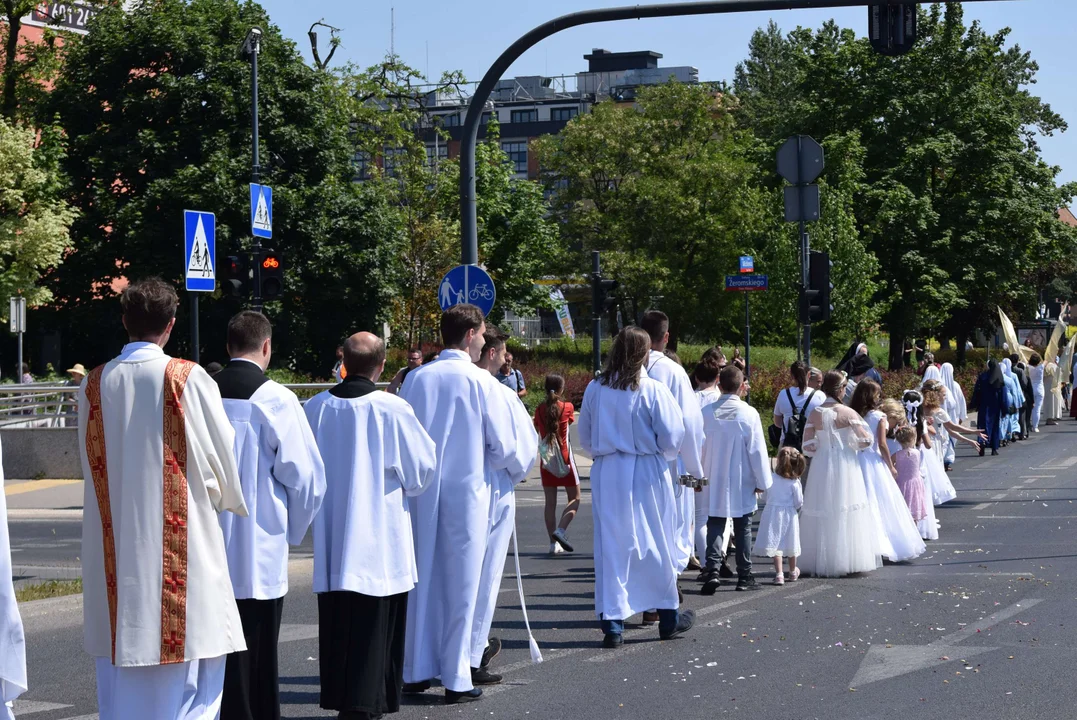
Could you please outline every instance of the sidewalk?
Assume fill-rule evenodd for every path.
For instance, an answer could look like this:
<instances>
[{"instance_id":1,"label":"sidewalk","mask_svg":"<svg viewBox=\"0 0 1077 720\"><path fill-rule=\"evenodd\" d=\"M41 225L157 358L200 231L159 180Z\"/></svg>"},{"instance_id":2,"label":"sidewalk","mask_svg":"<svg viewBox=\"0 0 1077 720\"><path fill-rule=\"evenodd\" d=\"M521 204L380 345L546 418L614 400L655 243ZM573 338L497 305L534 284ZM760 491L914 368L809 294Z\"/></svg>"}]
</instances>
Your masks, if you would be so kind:
<instances>
[{"instance_id":1,"label":"sidewalk","mask_svg":"<svg viewBox=\"0 0 1077 720\"><path fill-rule=\"evenodd\" d=\"M69 520L81 520L84 495L84 483L80 478L67 480L5 480L3 487L10 519Z\"/></svg>"}]
</instances>

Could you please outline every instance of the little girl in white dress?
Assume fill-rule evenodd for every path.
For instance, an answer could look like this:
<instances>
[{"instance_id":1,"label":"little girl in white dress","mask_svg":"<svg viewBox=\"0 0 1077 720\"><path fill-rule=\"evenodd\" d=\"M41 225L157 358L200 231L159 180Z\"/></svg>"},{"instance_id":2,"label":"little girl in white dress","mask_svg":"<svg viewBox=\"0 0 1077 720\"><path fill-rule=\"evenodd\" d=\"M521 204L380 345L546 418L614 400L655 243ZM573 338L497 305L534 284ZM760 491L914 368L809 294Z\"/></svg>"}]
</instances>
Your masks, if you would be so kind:
<instances>
[{"instance_id":1,"label":"little girl in white dress","mask_svg":"<svg viewBox=\"0 0 1077 720\"><path fill-rule=\"evenodd\" d=\"M771 488L766 492L765 505L760 522L755 549L755 555L773 558L775 570L774 585L783 585L785 578L783 571L783 557L788 558L790 582L796 581L801 573L795 562L801 553L798 511L803 504L804 497L800 477L805 472L806 461L803 455L795 448L787 446L779 450Z\"/></svg>"}]
</instances>

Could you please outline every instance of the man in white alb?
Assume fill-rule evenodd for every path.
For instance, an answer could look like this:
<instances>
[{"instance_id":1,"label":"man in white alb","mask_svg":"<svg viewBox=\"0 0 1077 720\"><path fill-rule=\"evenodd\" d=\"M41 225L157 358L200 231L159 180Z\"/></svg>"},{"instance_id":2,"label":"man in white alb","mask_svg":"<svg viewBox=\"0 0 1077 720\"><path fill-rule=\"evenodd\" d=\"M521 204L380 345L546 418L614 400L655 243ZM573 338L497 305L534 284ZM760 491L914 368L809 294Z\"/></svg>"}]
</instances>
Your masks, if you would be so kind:
<instances>
[{"instance_id":1,"label":"man in white alb","mask_svg":"<svg viewBox=\"0 0 1077 720\"><path fill-rule=\"evenodd\" d=\"M484 344L485 321L480 309L464 302L442 313L441 330L444 346L438 361L411 371L401 393L435 443L438 453L438 467L429 491L412 500L419 582L409 601L404 676L406 693L425 691L433 678L441 677L447 704L477 700L482 694L471 681L471 649L473 625L489 528L491 490L485 473L508 468L515 457L516 446L511 405L491 374L475 366Z\"/></svg>"},{"instance_id":2,"label":"man in white alb","mask_svg":"<svg viewBox=\"0 0 1077 720\"><path fill-rule=\"evenodd\" d=\"M512 428L516 441L516 449L511 464L504 469L487 471L486 475L491 491L489 536L483 561L475 619L473 623L471 653L471 671L473 685L500 684L502 677L487 670L489 663L501 650L501 641L490 633L510 541L515 528L516 505L515 500L515 486L526 477L537 460L538 438L531 418L513 390L499 381L498 386L512 411ZM485 342L477 366L495 376L504 363L504 357L507 351L504 336L495 328L489 328L484 335Z\"/></svg>"},{"instance_id":3,"label":"man in white alb","mask_svg":"<svg viewBox=\"0 0 1077 720\"><path fill-rule=\"evenodd\" d=\"M651 338L651 350L646 364L648 376L666 386L671 392L684 416L685 434L678 456L670 461L670 469L674 484L677 512L677 534L675 542L678 553L675 559L677 573L683 572L688 565L694 546L695 493L693 489L679 484L679 477L685 473L697 478L704 476L700 458L703 441L703 418L699 402L692 388L690 379L682 366L664 353L669 340L669 320L665 313L651 309L643 315L640 326ZM657 621L657 616L651 616L651 621Z\"/></svg>"},{"instance_id":4,"label":"man in white alb","mask_svg":"<svg viewBox=\"0 0 1077 720\"><path fill-rule=\"evenodd\" d=\"M226 655L247 649L229 575L218 512L247 515L232 449L234 437L216 384L200 366L165 355L179 300L174 289L157 277L132 283L122 293L123 323L131 340L116 359L92 371L78 392L80 446L85 485L82 555L85 648L95 659L100 720L144 719L151 707L154 716L174 720L212 720L220 710Z\"/></svg>"},{"instance_id":5,"label":"man in white alb","mask_svg":"<svg viewBox=\"0 0 1077 720\"><path fill-rule=\"evenodd\" d=\"M295 394L265 376L272 353L272 326L264 314L244 310L230 320L227 327L227 348L231 361L214 377L223 398L225 411L235 433L234 453L241 480L244 501L250 515L244 518L226 512L220 516L232 585L243 626L247 651L228 655L220 720L280 720L279 674L277 650L284 598L288 590L289 545L300 545L325 494L325 475L321 457L303 410Z\"/></svg>"},{"instance_id":6,"label":"man in white alb","mask_svg":"<svg viewBox=\"0 0 1077 720\"><path fill-rule=\"evenodd\" d=\"M407 403L391 393L377 392L375 382L384 370L386 354L383 340L365 331L349 338L344 347L345 381L309 400L305 409L326 464L327 491L323 508L314 520L314 591L318 596L321 708L337 711L341 720L367 720L398 711L401 697L408 598L417 578L409 497L426 492L434 477L436 462L435 446Z\"/></svg>"},{"instance_id":7,"label":"man in white alb","mask_svg":"<svg viewBox=\"0 0 1077 720\"><path fill-rule=\"evenodd\" d=\"M0 720L14 720L12 707L14 700L27 690L27 679L24 631L14 592L5 495L3 491L3 476L2 458L0 458Z\"/></svg>"}]
</instances>

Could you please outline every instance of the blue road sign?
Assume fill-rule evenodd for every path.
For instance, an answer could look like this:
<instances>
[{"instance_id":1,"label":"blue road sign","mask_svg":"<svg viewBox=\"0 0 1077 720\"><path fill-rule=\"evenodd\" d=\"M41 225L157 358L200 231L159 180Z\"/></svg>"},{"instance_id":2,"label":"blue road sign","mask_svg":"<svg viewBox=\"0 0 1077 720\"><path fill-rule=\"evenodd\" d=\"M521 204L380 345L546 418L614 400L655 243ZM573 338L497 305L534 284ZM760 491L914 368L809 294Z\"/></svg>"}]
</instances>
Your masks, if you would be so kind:
<instances>
[{"instance_id":1,"label":"blue road sign","mask_svg":"<svg viewBox=\"0 0 1077 720\"><path fill-rule=\"evenodd\" d=\"M740 256L739 261L739 271L742 273L749 273L754 272L754 260L752 256Z\"/></svg>"},{"instance_id":2,"label":"blue road sign","mask_svg":"<svg viewBox=\"0 0 1077 720\"><path fill-rule=\"evenodd\" d=\"M476 265L461 265L452 269L445 275L438 288L439 303L443 311L455 305L469 303L479 307L484 315L488 315L494 305L496 294L494 283L486 271Z\"/></svg>"},{"instance_id":3,"label":"blue road sign","mask_svg":"<svg viewBox=\"0 0 1077 720\"><path fill-rule=\"evenodd\" d=\"M184 264L187 290L195 292L213 292L215 288L215 214L190 210L184 210L185 251Z\"/></svg>"},{"instance_id":4,"label":"blue road sign","mask_svg":"<svg viewBox=\"0 0 1077 720\"><path fill-rule=\"evenodd\" d=\"M250 210L252 235L259 238L272 239L273 210L272 203L272 187L251 183L250 188Z\"/></svg>"},{"instance_id":5,"label":"blue road sign","mask_svg":"<svg viewBox=\"0 0 1077 720\"><path fill-rule=\"evenodd\" d=\"M767 275L757 274L749 274L745 275L727 275L725 283L725 291L764 291L768 289L769 285L769 279Z\"/></svg>"}]
</instances>

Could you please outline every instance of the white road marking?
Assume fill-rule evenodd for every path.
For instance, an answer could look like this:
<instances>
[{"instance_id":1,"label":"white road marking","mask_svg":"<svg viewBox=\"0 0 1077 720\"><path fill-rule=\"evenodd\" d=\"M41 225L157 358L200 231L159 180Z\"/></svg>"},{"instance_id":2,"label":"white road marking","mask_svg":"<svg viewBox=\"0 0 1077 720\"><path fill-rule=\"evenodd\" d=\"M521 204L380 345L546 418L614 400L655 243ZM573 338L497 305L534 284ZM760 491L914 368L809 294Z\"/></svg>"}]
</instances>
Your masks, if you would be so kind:
<instances>
[{"instance_id":1,"label":"white road marking","mask_svg":"<svg viewBox=\"0 0 1077 720\"><path fill-rule=\"evenodd\" d=\"M14 703L14 713L16 717L20 717L43 712L49 712L74 707L71 705L28 700L21 700L17 699Z\"/></svg>"},{"instance_id":2,"label":"white road marking","mask_svg":"<svg viewBox=\"0 0 1077 720\"><path fill-rule=\"evenodd\" d=\"M1010 491L1025 489L1020 487L1015 487L1005 492L999 493L991 497L991 501L997 501L1006 498ZM983 510L993 504L992 502L984 502L972 507L973 510Z\"/></svg>"},{"instance_id":3,"label":"white road marking","mask_svg":"<svg viewBox=\"0 0 1077 720\"><path fill-rule=\"evenodd\" d=\"M60 719L63 720L99 720L99 715L96 713L89 715L85 715L74 717Z\"/></svg>"},{"instance_id":4,"label":"white road marking","mask_svg":"<svg viewBox=\"0 0 1077 720\"><path fill-rule=\"evenodd\" d=\"M1042 520L1062 520L1077 519L1077 515L1048 516L1036 515L994 515L988 516L985 515L981 516L977 516L977 519L1004 519L1008 520L1019 519Z\"/></svg>"},{"instance_id":5,"label":"white road marking","mask_svg":"<svg viewBox=\"0 0 1077 720\"><path fill-rule=\"evenodd\" d=\"M965 659L972 656L998 649L997 647L957 647L957 643L962 642L980 631L1031 608L1040 603L1042 599L1026 599L983 619L972 623L960 630L942 637L924 646L884 646L876 644L870 647L850 685L855 688L950 662L949 656Z\"/></svg>"},{"instance_id":6,"label":"white road marking","mask_svg":"<svg viewBox=\"0 0 1077 720\"><path fill-rule=\"evenodd\" d=\"M317 624L282 624L279 637L279 643L291 642L318 638L319 633Z\"/></svg>"}]
</instances>

